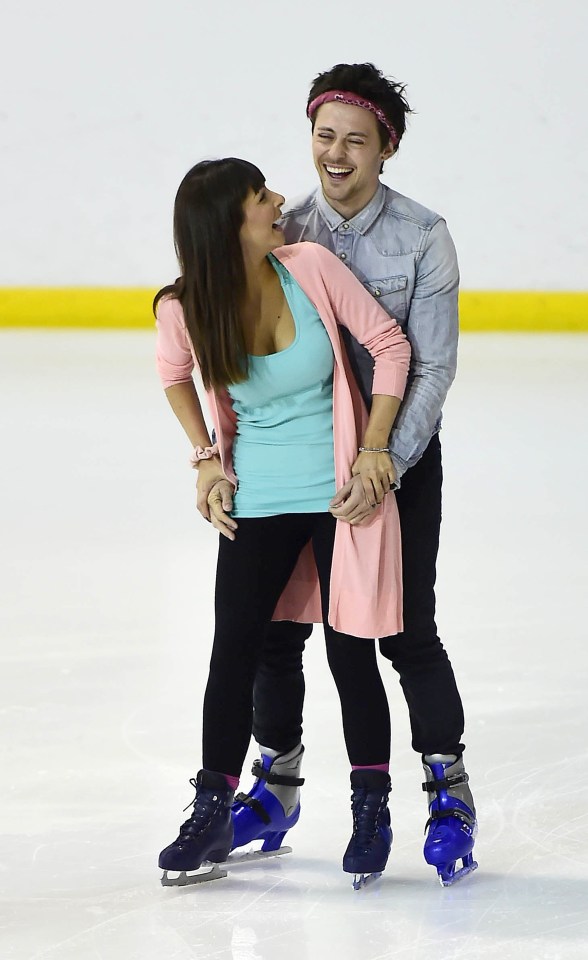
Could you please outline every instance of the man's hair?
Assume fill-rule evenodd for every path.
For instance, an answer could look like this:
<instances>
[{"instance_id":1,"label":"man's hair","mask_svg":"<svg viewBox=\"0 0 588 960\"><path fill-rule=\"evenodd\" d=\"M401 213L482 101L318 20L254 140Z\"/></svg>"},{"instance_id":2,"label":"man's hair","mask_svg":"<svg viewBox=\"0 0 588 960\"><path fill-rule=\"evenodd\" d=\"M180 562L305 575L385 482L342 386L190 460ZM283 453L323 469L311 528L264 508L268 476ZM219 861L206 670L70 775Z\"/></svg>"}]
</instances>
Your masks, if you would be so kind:
<instances>
[{"instance_id":1,"label":"man's hair","mask_svg":"<svg viewBox=\"0 0 588 960\"><path fill-rule=\"evenodd\" d=\"M404 94L405 85L387 78L371 63L337 64L329 70L318 75L312 83L308 99L307 105L321 94L334 90L348 91L370 101L382 110L396 131L399 143L405 131L407 114L413 112ZM382 149L388 144L391 135L378 120L378 128ZM311 120L314 130L314 116Z\"/></svg>"}]
</instances>

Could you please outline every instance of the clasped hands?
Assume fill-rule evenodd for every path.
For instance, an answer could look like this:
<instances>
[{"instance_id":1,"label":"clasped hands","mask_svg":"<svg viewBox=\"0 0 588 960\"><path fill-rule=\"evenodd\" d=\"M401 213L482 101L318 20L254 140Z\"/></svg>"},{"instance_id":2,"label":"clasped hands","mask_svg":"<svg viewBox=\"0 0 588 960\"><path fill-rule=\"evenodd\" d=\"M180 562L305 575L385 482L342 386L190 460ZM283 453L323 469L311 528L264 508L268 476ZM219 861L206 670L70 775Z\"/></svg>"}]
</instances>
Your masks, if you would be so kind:
<instances>
[{"instance_id":1,"label":"clasped hands","mask_svg":"<svg viewBox=\"0 0 588 960\"><path fill-rule=\"evenodd\" d=\"M365 452L359 454L351 469L352 477L337 492L329 504L329 511L336 519L356 525L373 516L375 510L390 490L395 478L395 471L389 454ZM234 541L238 523L229 515L232 509L234 489L233 484L224 476L218 457L200 462L198 471L197 494L197 507L202 516L227 538Z\"/></svg>"}]
</instances>

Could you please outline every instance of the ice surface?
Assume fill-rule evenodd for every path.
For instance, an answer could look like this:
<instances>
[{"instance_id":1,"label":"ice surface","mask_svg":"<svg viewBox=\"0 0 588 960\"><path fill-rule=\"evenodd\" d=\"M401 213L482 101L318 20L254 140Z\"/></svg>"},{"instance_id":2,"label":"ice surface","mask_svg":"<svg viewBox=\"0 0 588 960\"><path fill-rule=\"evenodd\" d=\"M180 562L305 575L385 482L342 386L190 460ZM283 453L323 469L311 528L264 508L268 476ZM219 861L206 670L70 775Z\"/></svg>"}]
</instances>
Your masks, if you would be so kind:
<instances>
[{"instance_id":1,"label":"ice surface","mask_svg":"<svg viewBox=\"0 0 588 960\"><path fill-rule=\"evenodd\" d=\"M176 834L199 762L201 704L211 637L215 534L196 514L188 447L157 384L151 334L3 332L0 336L2 461L0 515L2 553L1 664L2 809L0 956L3 960L315 960L326 956L344 960L569 960L588 957L587 751L588 729L586 422L588 407L588 337L465 335L458 377L447 402L444 432L445 496L438 587L438 622L456 671L466 710L466 761L479 812L478 871L459 884L444 890L421 856L425 810L419 758L411 751L405 701L387 661L382 661L393 714L392 810L395 841L387 870L380 881L356 893L340 865L350 831L348 774L335 690L326 666L321 632L317 629L308 647L303 817L286 839L294 853L230 873L228 879L185 889L162 889L156 855Z\"/></svg>"}]
</instances>

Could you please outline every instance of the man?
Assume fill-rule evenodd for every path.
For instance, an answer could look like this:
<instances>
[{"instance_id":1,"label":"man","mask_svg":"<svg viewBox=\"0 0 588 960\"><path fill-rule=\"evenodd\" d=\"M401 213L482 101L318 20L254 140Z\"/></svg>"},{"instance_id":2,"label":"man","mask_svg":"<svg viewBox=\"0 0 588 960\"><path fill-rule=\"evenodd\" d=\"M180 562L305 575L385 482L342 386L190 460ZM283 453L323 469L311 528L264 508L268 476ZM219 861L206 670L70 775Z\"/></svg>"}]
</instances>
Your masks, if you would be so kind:
<instances>
[{"instance_id":1,"label":"man","mask_svg":"<svg viewBox=\"0 0 588 960\"><path fill-rule=\"evenodd\" d=\"M316 241L333 251L401 324L412 346L411 372L405 398L389 441L403 541L404 633L380 639L380 650L397 672L409 709L413 748L422 755L429 810L424 855L427 862L435 866L445 885L476 868L472 853L477 828L474 805L462 759L463 709L450 662L436 631L434 590L441 515L442 468L439 435L442 405L455 374L458 333L458 268L454 246L443 218L381 183L382 164L396 154L410 109L402 85L389 81L371 64L339 64L316 78L310 90L307 112L312 125L312 151L321 186L286 207L282 223L287 242ZM269 631L264 656L256 678L253 731L263 756L252 769L257 779L249 795L241 795L234 808L235 846L263 837L265 850L275 850L299 814L303 689L302 652L312 627L293 623L273 623ZM373 363L367 353L343 330L349 358L365 399L369 403ZM351 480L332 500L332 514L343 519L362 517L364 492ZM214 488L209 501L214 523L214 498L221 499L222 487Z\"/></svg>"}]
</instances>

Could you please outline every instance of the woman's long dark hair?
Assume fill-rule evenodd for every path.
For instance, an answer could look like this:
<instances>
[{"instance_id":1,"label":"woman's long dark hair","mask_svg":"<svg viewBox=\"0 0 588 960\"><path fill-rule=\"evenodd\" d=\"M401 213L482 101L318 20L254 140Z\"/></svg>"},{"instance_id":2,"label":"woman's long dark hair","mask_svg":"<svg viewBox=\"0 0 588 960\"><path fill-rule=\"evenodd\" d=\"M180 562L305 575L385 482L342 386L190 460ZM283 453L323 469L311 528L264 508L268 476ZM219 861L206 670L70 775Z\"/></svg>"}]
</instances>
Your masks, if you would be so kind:
<instances>
[{"instance_id":1,"label":"woman's long dark hair","mask_svg":"<svg viewBox=\"0 0 588 960\"><path fill-rule=\"evenodd\" d=\"M205 388L219 388L245 379L248 372L247 355L240 313L246 289L245 269L239 234L244 219L243 204L251 188L257 194L266 181L258 168L249 162L235 158L201 161L186 174L177 192L174 208L174 240L181 276L174 284L161 288L154 300L154 312L162 297L176 297L181 303L188 333L192 342Z\"/></svg>"}]
</instances>

